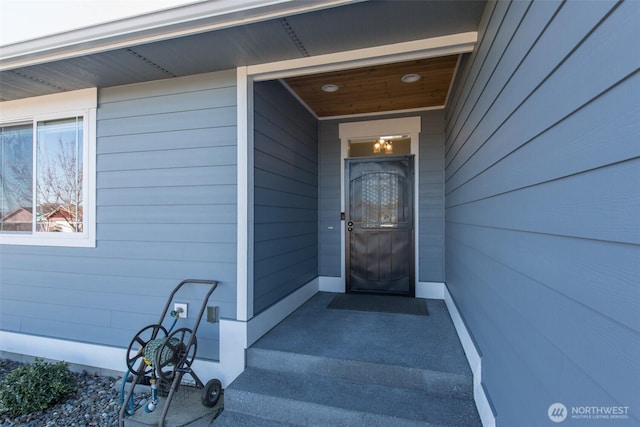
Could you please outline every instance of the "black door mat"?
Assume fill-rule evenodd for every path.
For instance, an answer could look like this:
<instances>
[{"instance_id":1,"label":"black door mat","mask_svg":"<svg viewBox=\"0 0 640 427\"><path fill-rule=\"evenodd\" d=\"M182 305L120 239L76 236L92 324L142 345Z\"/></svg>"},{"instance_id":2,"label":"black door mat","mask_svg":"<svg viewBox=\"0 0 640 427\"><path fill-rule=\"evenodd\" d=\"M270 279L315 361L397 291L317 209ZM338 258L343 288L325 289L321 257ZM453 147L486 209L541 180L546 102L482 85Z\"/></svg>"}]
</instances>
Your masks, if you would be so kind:
<instances>
[{"instance_id":1,"label":"black door mat","mask_svg":"<svg viewBox=\"0 0 640 427\"><path fill-rule=\"evenodd\" d=\"M354 310L359 311L378 312L417 315L428 316L426 300L421 298L413 298L398 296L355 294L337 294L326 308L333 309Z\"/></svg>"}]
</instances>

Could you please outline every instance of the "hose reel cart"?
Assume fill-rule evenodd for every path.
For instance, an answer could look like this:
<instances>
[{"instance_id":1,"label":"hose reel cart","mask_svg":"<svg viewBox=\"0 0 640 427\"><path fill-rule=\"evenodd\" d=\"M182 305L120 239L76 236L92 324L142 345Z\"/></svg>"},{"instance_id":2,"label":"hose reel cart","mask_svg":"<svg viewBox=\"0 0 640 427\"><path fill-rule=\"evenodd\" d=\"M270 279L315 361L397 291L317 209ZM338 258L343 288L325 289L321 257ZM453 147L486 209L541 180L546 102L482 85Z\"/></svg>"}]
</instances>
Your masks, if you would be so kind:
<instances>
[{"instance_id":1,"label":"hose reel cart","mask_svg":"<svg viewBox=\"0 0 640 427\"><path fill-rule=\"evenodd\" d=\"M180 282L170 294L158 323L149 325L141 329L130 342L126 355L127 370L123 379L121 394L121 405L119 413L119 426L124 427L125 418L132 415L142 407L147 414L155 411L159 402L158 390L161 384L170 384L158 426L164 426L171 402L181 385L185 374L191 376L195 382L195 387L201 390L201 403L208 408L215 406L222 394L222 385L218 379L211 379L205 384L192 369L197 349L197 341L196 334L211 295L217 287L218 282L209 280L188 279ZM205 285L209 286L192 329L184 327L174 329L181 313L169 310L174 298L180 289L187 284ZM134 405L133 397L136 386L146 383L151 385L151 397ZM134 375L131 385L125 397L124 388L130 373ZM173 323L168 330L162 324L169 316L174 317Z\"/></svg>"}]
</instances>

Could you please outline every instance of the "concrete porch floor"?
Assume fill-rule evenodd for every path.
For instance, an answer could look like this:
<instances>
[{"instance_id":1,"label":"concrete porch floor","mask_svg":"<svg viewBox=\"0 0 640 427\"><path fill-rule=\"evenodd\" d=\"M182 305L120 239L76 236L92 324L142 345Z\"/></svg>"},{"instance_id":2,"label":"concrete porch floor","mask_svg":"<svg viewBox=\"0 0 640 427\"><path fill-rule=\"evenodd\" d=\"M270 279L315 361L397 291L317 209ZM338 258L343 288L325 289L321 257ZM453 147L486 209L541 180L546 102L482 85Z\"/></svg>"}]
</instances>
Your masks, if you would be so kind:
<instances>
[{"instance_id":1,"label":"concrete porch floor","mask_svg":"<svg viewBox=\"0 0 640 427\"><path fill-rule=\"evenodd\" d=\"M396 419L396 415L375 409L384 418L368 420L368 425L388 425L389 420L398 420L398 425L450 425L480 425L473 401L473 377L445 303L441 300L426 300L429 316L332 309L326 308L336 294L320 291L254 344L247 352L247 371L228 387L229 397L235 396L212 426L261 425L268 421L272 425L361 425L368 408L391 404L413 421ZM332 387L351 390L331 402L314 390ZM392 387L399 400L375 402L371 397L385 395L384 387ZM255 414L243 413L249 407ZM271 396L279 395L274 402Z\"/></svg>"},{"instance_id":2,"label":"concrete porch floor","mask_svg":"<svg viewBox=\"0 0 640 427\"><path fill-rule=\"evenodd\" d=\"M330 309L326 307L336 294L321 291L305 303L253 345L256 348L285 351L324 357L401 366L471 376L471 372L464 353L444 301L430 299L426 300L429 316Z\"/></svg>"}]
</instances>

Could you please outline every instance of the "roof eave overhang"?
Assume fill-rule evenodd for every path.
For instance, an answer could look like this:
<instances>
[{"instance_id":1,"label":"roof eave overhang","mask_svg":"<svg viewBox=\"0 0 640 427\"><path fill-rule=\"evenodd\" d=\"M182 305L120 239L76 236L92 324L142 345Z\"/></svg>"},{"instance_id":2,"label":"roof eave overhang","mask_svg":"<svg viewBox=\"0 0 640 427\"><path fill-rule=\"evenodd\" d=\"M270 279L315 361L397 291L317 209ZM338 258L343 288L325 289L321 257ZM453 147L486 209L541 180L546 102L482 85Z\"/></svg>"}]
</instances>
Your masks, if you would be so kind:
<instances>
[{"instance_id":1,"label":"roof eave overhang","mask_svg":"<svg viewBox=\"0 0 640 427\"><path fill-rule=\"evenodd\" d=\"M412 60L460 54L472 52L478 39L478 32L468 32L373 47L281 61L272 63L253 65L247 67L247 72L254 81L261 81L342 70L362 67L379 65Z\"/></svg>"},{"instance_id":2,"label":"roof eave overhang","mask_svg":"<svg viewBox=\"0 0 640 427\"><path fill-rule=\"evenodd\" d=\"M0 46L0 71L8 70L127 47L237 26L354 3L363 0L306 0L302 2L291 0L254 0L239 2L235 0L218 0L196 3L66 32L4 46Z\"/></svg>"}]
</instances>

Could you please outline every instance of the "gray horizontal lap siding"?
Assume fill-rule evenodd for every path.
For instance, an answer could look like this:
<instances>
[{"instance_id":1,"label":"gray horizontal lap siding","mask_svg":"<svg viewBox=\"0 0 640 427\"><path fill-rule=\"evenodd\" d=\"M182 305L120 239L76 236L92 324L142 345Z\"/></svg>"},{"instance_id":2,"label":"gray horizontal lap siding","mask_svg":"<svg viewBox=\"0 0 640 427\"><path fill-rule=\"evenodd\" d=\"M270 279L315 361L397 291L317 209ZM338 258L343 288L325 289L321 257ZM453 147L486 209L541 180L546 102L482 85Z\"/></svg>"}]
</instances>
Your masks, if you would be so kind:
<instances>
[{"instance_id":1,"label":"gray horizontal lap siding","mask_svg":"<svg viewBox=\"0 0 640 427\"><path fill-rule=\"evenodd\" d=\"M341 233L341 221L340 217L341 209L341 184L340 180L343 163L341 159L341 149L338 122L324 120L319 123L319 274L322 276L341 277L341 241L343 237Z\"/></svg>"},{"instance_id":2,"label":"gray horizontal lap siding","mask_svg":"<svg viewBox=\"0 0 640 427\"><path fill-rule=\"evenodd\" d=\"M318 130L317 120L277 81L255 83L254 88L254 148L254 314L259 313L318 276Z\"/></svg>"},{"instance_id":3,"label":"gray horizontal lap siding","mask_svg":"<svg viewBox=\"0 0 640 427\"><path fill-rule=\"evenodd\" d=\"M97 116L97 248L60 248L25 246L2 246L2 281L1 318L3 330L119 347L127 346L134 334L145 325L157 322L169 293L180 280L190 278L219 280L221 284L210 303L220 307L222 317L235 318L236 296L236 110L235 71L225 72L104 89L100 89ZM198 357L218 359L218 326L203 323L198 335ZM189 318L195 316L202 299L202 290L193 287L180 294L180 300L190 303ZM187 318L182 325L191 326L193 321Z\"/></svg>"},{"instance_id":4,"label":"gray horizontal lap siding","mask_svg":"<svg viewBox=\"0 0 640 427\"><path fill-rule=\"evenodd\" d=\"M419 224L417 240L419 244L419 275L418 280L424 282L445 282L445 276L444 241L445 237L444 228L444 114L443 110L425 112L421 113L421 131L419 141L419 153L418 157L419 167Z\"/></svg>"},{"instance_id":5,"label":"gray horizontal lap siding","mask_svg":"<svg viewBox=\"0 0 640 427\"><path fill-rule=\"evenodd\" d=\"M634 53L639 36L640 2L499 2L488 5L477 51L466 61L446 115L446 283L483 357L482 380L496 409L498 425L551 425L546 409L554 402L564 403L567 408L586 406L629 406L629 420L606 420L607 425L636 425L640 420L640 358L640 225L640 145L637 138L640 133L640 57Z\"/></svg>"},{"instance_id":6,"label":"gray horizontal lap siding","mask_svg":"<svg viewBox=\"0 0 640 427\"><path fill-rule=\"evenodd\" d=\"M340 174L345 162L340 157L339 123L344 122L364 121L400 117L421 116L421 131L419 139L419 153L417 159L419 167L419 235L415 237L419 240L419 276L417 280L425 282L444 282L444 114L441 110L403 114L376 116L361 118L334 120L324 120L320 122L319 137L320 178L319 249L319 258L320 276L339 277L341 265L341 240L345 237L341 235L340 206L340 197L341 191Z\"/></svg>"}]
</instances>

